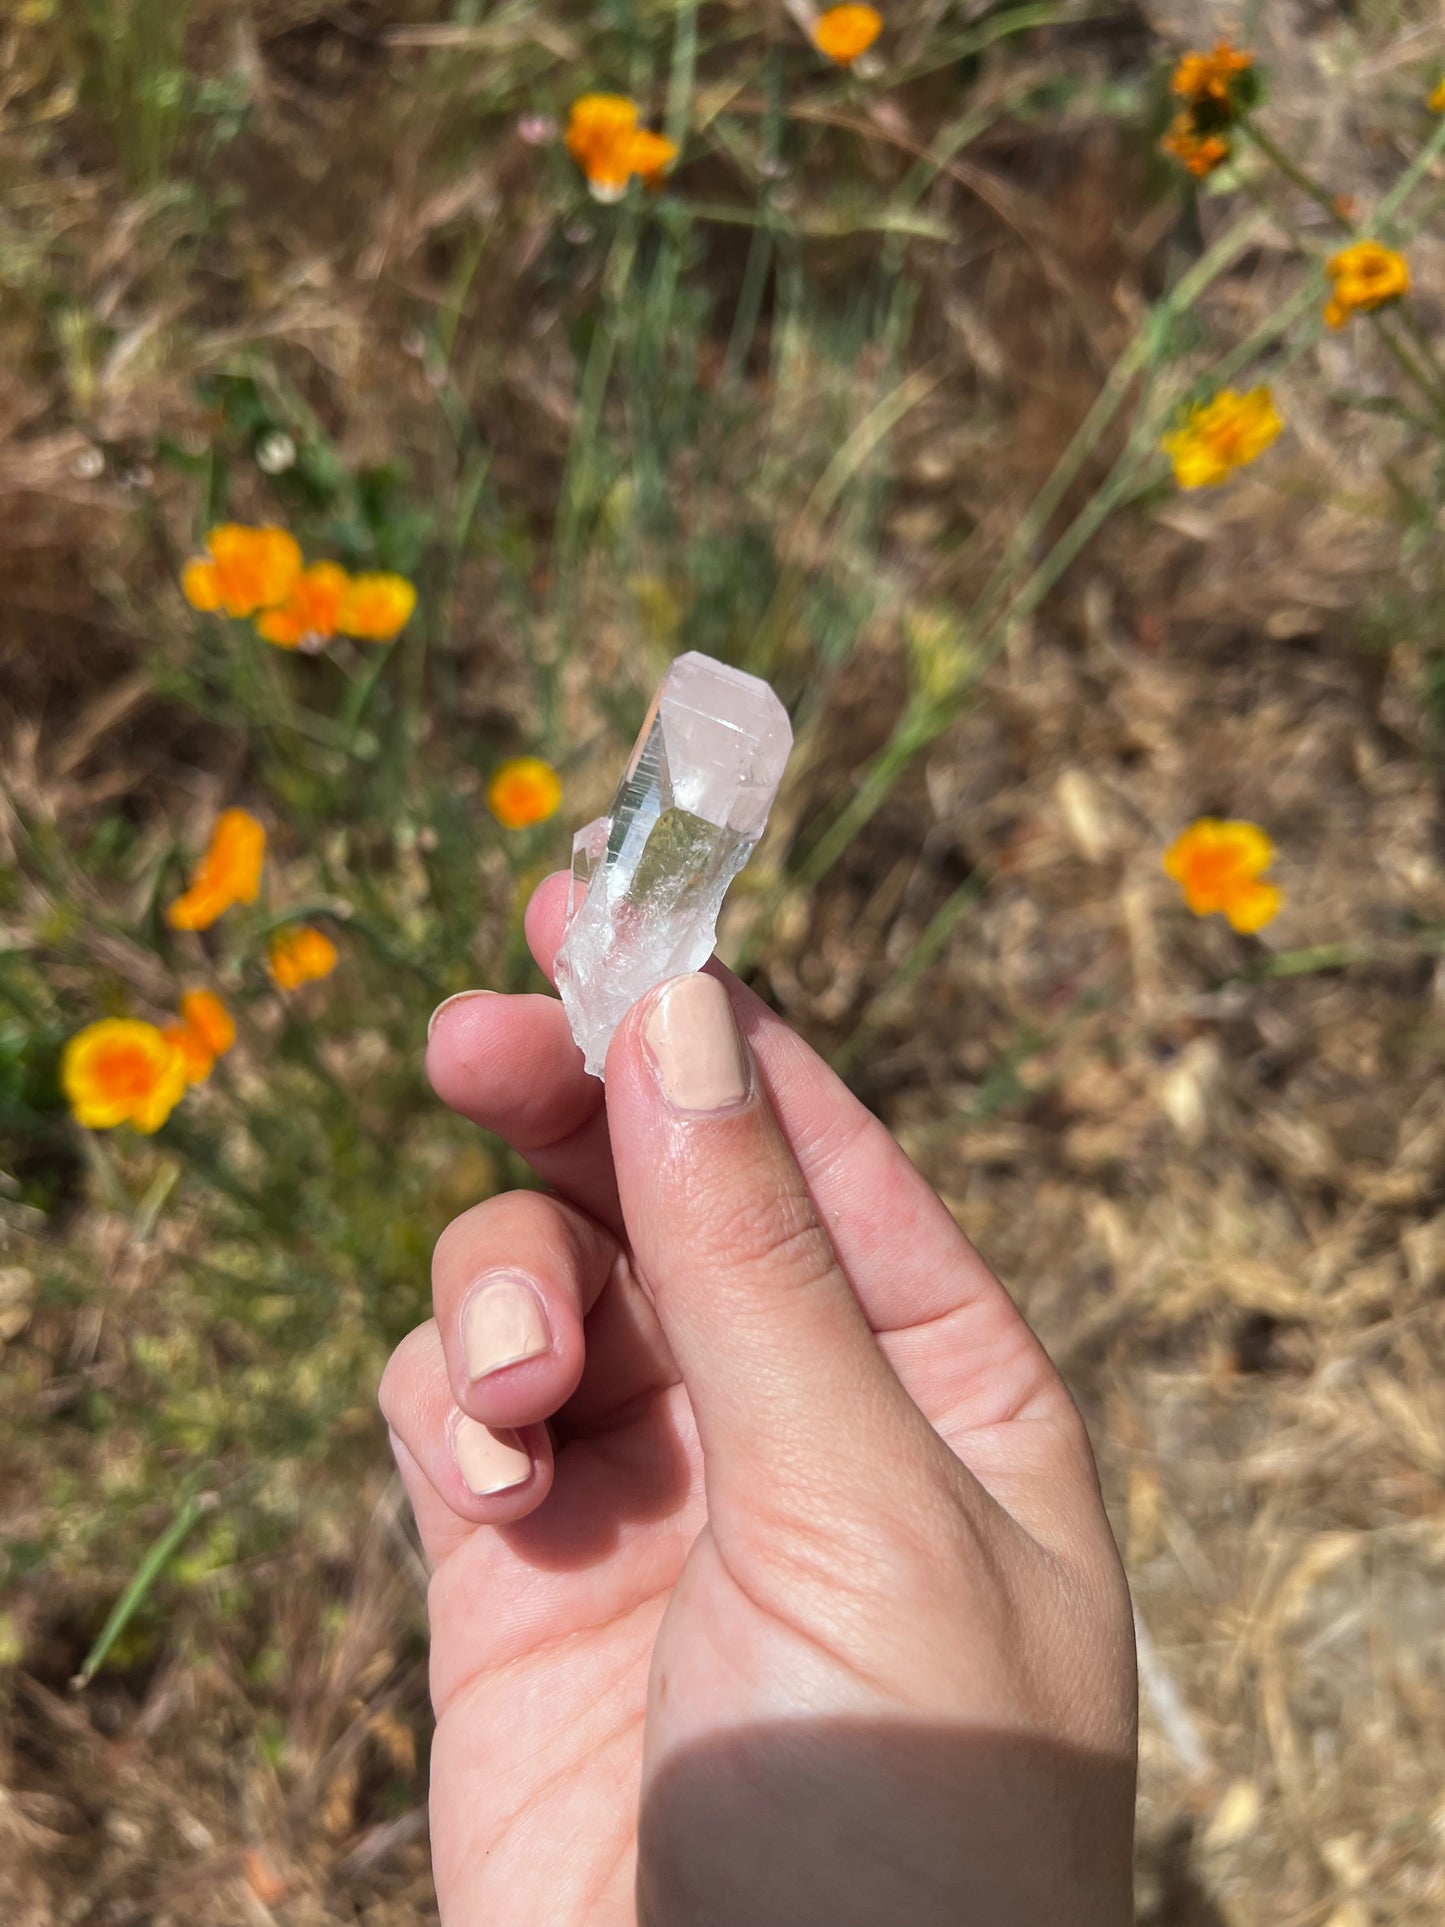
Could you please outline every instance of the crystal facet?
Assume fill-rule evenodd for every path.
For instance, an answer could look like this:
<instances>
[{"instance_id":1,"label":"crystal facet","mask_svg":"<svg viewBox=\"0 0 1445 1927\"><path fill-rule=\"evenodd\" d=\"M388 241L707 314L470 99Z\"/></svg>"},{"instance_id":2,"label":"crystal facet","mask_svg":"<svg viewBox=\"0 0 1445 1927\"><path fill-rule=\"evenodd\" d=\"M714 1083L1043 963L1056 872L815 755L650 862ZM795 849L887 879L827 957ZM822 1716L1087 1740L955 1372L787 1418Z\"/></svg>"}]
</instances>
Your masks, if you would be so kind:
<instances>
[{"instance_id":1,"label":"crystal facet","mask_svg":"<svg viewBox=\"0 0 1445 1927\"><path fill-rule=\"evenodd\" d=\"M784 707L765 681L693 651L673 661L653 700L608 812L575 834L565 936L556 956L556 982L588 1071L601 1077L610 1039L624 1014L647 990L670 977L698 970L712 952L723 895L759 841L790 750L793 733Z\"/></svg>"}]
</instances>

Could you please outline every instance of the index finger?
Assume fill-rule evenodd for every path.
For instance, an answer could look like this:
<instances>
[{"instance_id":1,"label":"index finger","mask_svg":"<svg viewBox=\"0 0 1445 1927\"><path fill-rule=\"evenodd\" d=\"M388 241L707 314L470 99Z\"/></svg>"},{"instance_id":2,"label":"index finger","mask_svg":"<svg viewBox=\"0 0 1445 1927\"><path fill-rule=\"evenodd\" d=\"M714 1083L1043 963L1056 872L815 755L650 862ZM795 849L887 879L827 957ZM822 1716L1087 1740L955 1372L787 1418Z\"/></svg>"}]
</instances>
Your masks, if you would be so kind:
<instances>
[{"instance_id":1,"label":"index finger","mask_svg":"<svg viewBox=\"0 0 1445 1927\"><path fill-rule=\"evenodd\" d=\"M587 1075L560 1001L541 995L503 995L474 990L447 1000L433 1016L427 1044L427 1071L434 1090L450 1108L508 1142L548 1184L620 1235L622 1226L600 1081Z\"/></svg>"}]
</instances>

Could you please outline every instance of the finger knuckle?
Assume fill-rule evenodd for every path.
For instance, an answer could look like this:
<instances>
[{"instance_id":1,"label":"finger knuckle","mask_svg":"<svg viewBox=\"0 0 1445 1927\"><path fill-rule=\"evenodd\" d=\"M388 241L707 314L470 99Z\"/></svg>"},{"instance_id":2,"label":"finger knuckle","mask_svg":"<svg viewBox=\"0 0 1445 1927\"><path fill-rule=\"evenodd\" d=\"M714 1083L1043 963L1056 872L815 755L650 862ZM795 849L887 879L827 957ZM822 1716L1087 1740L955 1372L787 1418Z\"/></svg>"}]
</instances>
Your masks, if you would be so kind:
<instances>
[{"instance_id":1,"label":"finger knuckle","mask_svg":"<svg viewBox=\"0 0 1445 1927\"><path fill-rule=\"evenodd\" d=\"M492 1197L472 1207L451 1221L438 1237L433 1253L433 1279L444 1279L474 1268L491 1252L505 1253L509 1247L527 1244L552 1232L556 1213L554 1200L536 1192L511 1192Z\"/></svg>"},{"instance_id":2,"label":"finger knuckle","mask_svg":"<svg viewBox=\"0 0 1445 1927\"><path fill-rule=\"evenodd\" d=\"M805 1288L831 1275L836 1269L836 1257L807 1197L790 1190L764 1195L737 1196L715 1207L708 1244L714 1265L726 1268L766 1269L770 1276L791 1286Z\"/></svg>"}]
</instances>

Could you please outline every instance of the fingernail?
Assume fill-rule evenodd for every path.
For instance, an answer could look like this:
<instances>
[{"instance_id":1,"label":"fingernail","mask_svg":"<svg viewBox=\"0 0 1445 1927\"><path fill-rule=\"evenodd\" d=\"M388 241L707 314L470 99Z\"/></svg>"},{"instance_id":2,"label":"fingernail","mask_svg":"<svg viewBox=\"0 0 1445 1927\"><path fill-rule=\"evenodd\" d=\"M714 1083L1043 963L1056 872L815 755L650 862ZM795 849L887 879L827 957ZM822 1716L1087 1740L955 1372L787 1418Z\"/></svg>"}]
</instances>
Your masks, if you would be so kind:
<instances>
[{"instance_id":1,"label":"fingernail","mask_svg":"<svg viewBox=\"0 0 1445 1927\"><path fill-rule=\"evenodd\" d=\"M462 1309L460 1326L464 1358L469 1379L475 1381L499 1369L546 1352L551 1342L546 1318L536 1292L518 1277L501 1276L477 1285Z\"/></svg>"},{"instance_id":2,"label":"fingernail","mask_svg":"<svg viewBox=\"0 0 1445 1927\"><path fill-rule=\"evenodd\" d=\"M489 1496L524 1483L532 1471L530 1455L522 1448L516 1432L504 1429L493 1430L464 1414L459 1414L454 1433L454 1452L465 1483L474 1496Z\"/></svg>"},{"instance_id":3,"label":"fingernail","mask_svg":"<svg viewBox=\"0 0 1445 1927\"><path fill-rule=\"evenodd\" d=\"M726 990L716 978L701 973L674 979L656 992L643 1024L643 1036L665 1098L675 1109L695 1113L714 1113L737 1106L747 1097L751 1083L749 1060L739 1034Z\"/></svg>"},{"instance_id":4,"label":"fingernail","mask_svg":"<svg viewBox=\"0 0 1445 1927\"><path fill-rule=\"evenodd\" d=\"M441 1002L433 1012L429 1020L427 1030L427 1038L429 1042L441 1016L453 1006L472 999L491 996L496 993L486 989L468 989L454 994Z\"/></svg>"}]
</instances>

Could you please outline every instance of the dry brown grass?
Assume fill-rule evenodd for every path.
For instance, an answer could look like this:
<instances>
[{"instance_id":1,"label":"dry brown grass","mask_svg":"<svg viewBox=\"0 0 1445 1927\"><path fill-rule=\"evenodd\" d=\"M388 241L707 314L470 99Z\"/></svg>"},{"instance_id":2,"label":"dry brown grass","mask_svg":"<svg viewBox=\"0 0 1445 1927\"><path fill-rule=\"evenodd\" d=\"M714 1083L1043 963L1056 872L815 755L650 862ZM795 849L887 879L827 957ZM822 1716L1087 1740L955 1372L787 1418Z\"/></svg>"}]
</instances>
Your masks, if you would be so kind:
<instances>
[{"instance_id":1,"label":"dry brown grass","mask_svg":"<svg viewBox=\"0 0 1445 1927\"><path fill-rule=\"evenodd\" d=\"M1022 1301L1086 1408L1139 1609L1144 1688L1139 1894L1149 1927L1425 1927L1445 1916L1445 1192L1445 896L1437 766L1419 691L1426 636L1363 649L1357 612L1402 578L1379 462L1393 430L1365 417L1343 430L1324 397L1354 341L1282 378L1293 445L1270 475L1116 524L989 674L977 708L918 765L818 892L786 900L762 972L778 1007L825 1051L848 1050L853 1083L884 1116ZM546 518L574 407L565 297L538 311L530 271L546 237L517 183L523 150L494 134L468 149L466 92L439 105L386 32L430 19L427 7L287 5L197 7L194 58L251 75L254 122L224 163L237 201L222 221L123 195L92 117L66 105L59 43L0 23L0 182L13 297L0 311L0 675L7 779L68 833L109 807L178 810L214 788L227 746L198 775L175 718L134 679L157 621L183 619L168 583L192 504L147 458L157 435L205 439L193 382L263 340L353 461L403 451L423 486L437 459L434 395L404 343L412 307L444 304L469 222L490 220L487 293L467 306L469 397L513 499ZM117 1581L94 1555L22 1577L0 1629L0 1917L11 1927L405 1926L432 1917L425 1844L424 1579L361 1385L352 1496L313 1510L227 1618L224 1573L175 1598L175 1636L76 1695L67 1689ZM1158 276L1174 218L1146 193L1141 149L1098 124L1002 129L940 203L956 239L923 255L920 353L951 356L955 372L902 426L884 561L914 598L949 603L978 585L947 537L961 525L1005 532L1074 426ZM123 1446L71 1422L125 1362L99 1331L157 1288L169 1255L91 1202L52 1228L16 1216L0 1255L0 1316L16 1410L51 1430L3 1442L5 1537L43 1538L42 1457L71 1470L77 1508ZM1266 9L1279 101L1328 173L1368 191L1395 170L1401 137L1381 96L1445 37L1432 20L1343 21L1328 9ZM1289 908L1264 947L1188 919L1158 869L1159 850L1184 821L1207 811L1255 817L1276 837ZM842 789L904 700L901 640L888 620L863 641L793 815ZM459 647L467 723L507 712L514 647L479 578ZM1263 223L1259 249L1213 296L1212 320L1240 334L1279 297L1287 271ZM990 879L939 958L900 994L894 974L961 881ZM42 1241L58 1238L95 1293L31 1306ZM1113 44L1079 35L1084 57L1128 69L1148 53L1144 21ZM625 644L597 587L593 671ZM1269 975L1272 956L1342 945L1300 975ZM1418 278L1445 290L1445 245L1423 237Z\"/></svg>"}]
</instances>

